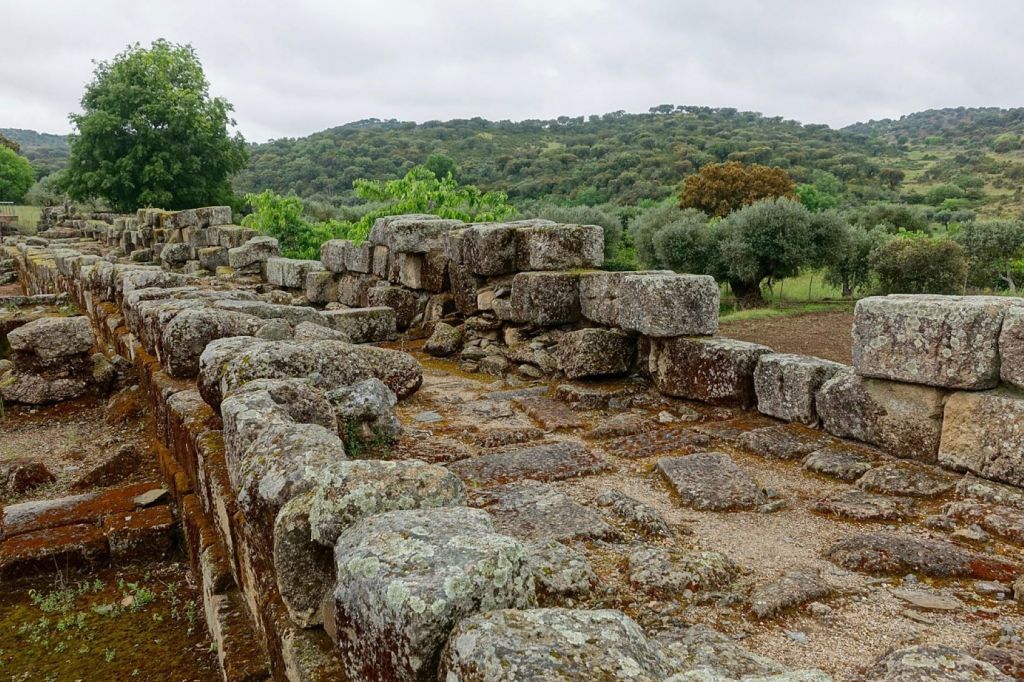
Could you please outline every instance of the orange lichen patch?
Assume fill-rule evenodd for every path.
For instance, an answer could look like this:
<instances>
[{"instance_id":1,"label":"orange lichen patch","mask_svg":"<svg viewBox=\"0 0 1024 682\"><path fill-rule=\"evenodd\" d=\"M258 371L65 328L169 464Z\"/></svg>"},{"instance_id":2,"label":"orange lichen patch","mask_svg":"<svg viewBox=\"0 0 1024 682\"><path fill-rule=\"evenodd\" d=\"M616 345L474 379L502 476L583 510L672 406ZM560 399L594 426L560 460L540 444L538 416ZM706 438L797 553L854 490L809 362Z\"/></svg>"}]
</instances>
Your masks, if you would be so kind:
<instances>
[{"instance_id":1,"label":"orange lichen patch","mask_svg":"<svg viewBox=\"0 0 1024 682\"><path fill-rule=\"evenodd\" d=\"M5 540L0 546L0 579L7 580L30 576L40 572L56 570L61 571L106 561L109 557L107 540L102 530L94 525L86 524L76 524L30 532Z\"/></svg>"},{"instance_id":2,"label":"orange lichen patch","mask_svg":"<svg viewBox=\"0 0 1024 682\"><path fill-rule=\"evenodd\" d=\"M103 531L107 537L112 558L115 562L124 562L155 559L164 557L169 553L173 545L174 529L174 518L169 506L157 506L130 512L110 515L103 520Z\"/></svg>"},{"instance_id":3,"label":"orange lichen patch","mask_svg":"<svg viewBox=\"0 0 1024 682\"><path fill-rule=\"evenodd\" d=\"M3 535L8 538L26 533L68 525L99 522L105 515L131 511L136 507L135 498L140 494L163 487L160 483L146 482L98 493L91 493L52 500L27 502L5 507L3 511Z\"/></svg>"}]
</instances>

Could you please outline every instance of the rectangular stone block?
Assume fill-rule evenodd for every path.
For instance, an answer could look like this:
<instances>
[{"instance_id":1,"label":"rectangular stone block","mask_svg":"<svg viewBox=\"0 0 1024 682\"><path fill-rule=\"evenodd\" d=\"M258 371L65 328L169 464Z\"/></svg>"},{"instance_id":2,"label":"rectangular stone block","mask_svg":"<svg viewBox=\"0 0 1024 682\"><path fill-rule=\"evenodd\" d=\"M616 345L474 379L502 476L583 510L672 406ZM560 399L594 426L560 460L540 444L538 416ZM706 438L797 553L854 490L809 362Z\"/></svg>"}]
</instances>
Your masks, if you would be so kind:
<instances>
[{"instance_id":1,"label":"rectangular stone block","mask_svg":"<svg viewBox=\"0 0 1024 682\"><path fill-rule=\"evenodd\" d=\"M957 392L952 394L946 403L938 455L940 465L961 471L969 471L983 477L1024 487L1024 395L1005 389L983 392Z\"/></svg>"},{"instance_id":2,"label":"rectangular stone block","mask_svg":"<svg viewBox=\"0 0 1024 682\"><path fill-rule=\"evenodd\" d=\"M1002 381L1015 387L1024 389L1024 307L1012 307L1006 311L999 339L999 352L1001 364L1000 375Z\"/></svg>"},{"instance_id":3,"label":"rectangular stone block","mask_svg":"<svg viewBox=\"0 0 1024 682\"><path fill-rule=\"evenodd\" d=\"M347 273L350 269L350 264L363 265L358 255L352 253L356 246L349 240L334 239L324 242L321 246L320 253L321 261L326 269L336 273ZM366 269L355 270L357 272L369 272L369 267L366 263Z\"/></svg>"},{"instance_id":4,"label":"rectangular stone block","mask_svg":"<svg viewBox=\"0 0 1024 682\"><path fill-rule=\"evenodd\" d=\"M204 269L213 272L219 267L228 265L228 248L220 246L208 246L198 250L198 258L200 266Z\"/></svg>"},{"instance_id":5,"label":"rectangular stone block","mask_svg":"<svg viewBox=\"0 0 1024 682\"><path fill-rule=\"evenodd\" d=\"M603 264L604 250L604 238L603 227L592 225L586 225L554 224L556 225L534 225L518 228L516 232L516 268L521 271L565 270L577 268L598 268Z\"/></svg>"},{"instance_id":6,"label":"rectangular stone block","mask_svg":"<svg viewBox=\"0 0 1024 682\"><path fill-rule=\"evenodd\" d=\"M394 216L377 235L378 242L371 237L371 241L385 245L394 253L425 253L443 248L443 235L448 231L461 228L465 225L461 220L443 219L436 216Z\"/></svg>"},{"instance_id":7,"label":"rectangular stone block","mask_svg":"<svg viewBox=\"0 0 1024 682\"><path fill-rule=\"evenodd\" d=\"M371 266L372 274L382 279L386 279L388 275L390 256L390 251L387 246L379 245L375 245L372 249L372 262Z\"/></svg>"},{"instance_id":8,"label":"rectangular stone block","mask_svg":"<svg viewBox=\"0 0 1024 682\"><path fill-rule=\"evenodd\" d=\"M347 306L360 307L367 305L367 292L377 281L375 277L369 275L353 274L338 275L337 294L337 301Z\"/></svg>"},{"instance_id":9,"label":"rectangular stone block","mask_svg":"<svg viewBox=\"0 0 1024 682\"><path fill-rule=\"evenodd\" d=\"M516 274L512 281L511 300L511 314L514 321L531 323L543 326L552 326L576 322L580 317L579 274L570 272L529 272Z\"/></svg>"},{"instance_id":10,"label":"rectangular stone block","mask_svg":"<svg viewBox=\"0 0 1024 682\"><path fill-rule=\"evenodd\" d=\"M324 315L328 320L331 327L346 334L351 338L353 343L365 343L386 341L394 338L397 334L396 313L394 309L386 306L375 307L324 311Z\"/></svg>"},{"instance_id":11,"label":"rectangular stone block","mask_svg":"<svg viewBox=\"0 0 1024 682\"><path fill-rule=\"evenodd\" d=\"M854 439L877 446L894 456L928 462L935 462L938 450L943 418L943 408L947 392L937 388L861 377L852 370L842 370L824 383L816 395L815 406L823 428L834 436Z\"/></svg>"},{"instance_id":12,"label":"rectangular stone block","mask_svg":"<svg viewBox=\"0 0 1024 682\"><path fill-rule=\"evenodd\" d=\"M344 252L345 263L347 270L351 272L369 274L372 269L372 245L368 242L364 242L360 244L349 242L346 246Z\"/></svg>"},{"instance_id":13,"label":"rectangular stone block","mask_svg":"<svg viewBox=\"0 0 1024 682\"><path fill-rule=\"evenodd\" d=\"M722 338L680 338L650 339L649 371L659 391L667 395L717 404L737 404L748 408L755 404L754 372L760 356L772 352L768 346Z\"/></svg>"},{"instance_id":14,"label":"rectangular stone block","mask_svg":"<svg viewBox=\"0 0 1024 682\"><path fill-rule=\"evenodd\" d=\"M266 279L268 283L285 288L296 289L303 289L305 285L305 277L307 273L318 270L322 270L323 266L320 261L274 257L266 260Z\"/></svg>"},{"instance_id":15,"label":"rectangular stone block","mask_svg":"<svg viewBox=\"0 0 1024 682\"><path fill-rule=\"evenodd\" d=\"M474 274L488 276L514 273L516 269L516 229L513 225L501 223L473 225L465 230L462 246L463 250L462 256L464 262Z\"/></svg>"},{"instance_id":16,"label":"rectangular stone block","mask_svg":"<svg viewBox=\"0 0 1024 682\"><path fill-rule=\"evenodd\" d=\"M625 274L620 280L618 294L618 326L625 330L634 331L649 337L662 337L712 335L717 332L720 297L718 285L712 277L704 275Z\"/></svg>"},{"instance_id":17,"label":"rectangular stone block","mask_svg":"<svg viewBox=\"0 0 1024 682\"><path fill-rule=\"evenodd\" d=\"M815 357L802 355L772 353L760 356L754 375L758 409L761 413L781 419L812 425L817 423L818 417L815 405L815 396L822 384L843 369L844 365Z\"/></svg>"},{"instance_id":18,"label":"rectangular stone block","mask_svg":"<svg viewBox=\"0 0 1024 682\"><path fill-rule=\"evenodd\" d=\"M594 271L581 273L580 284L581 312L585 318L599 324L610 326L619 326L619 302L622 280L627 275L641 276L662 275L674 275L673 271L663 270L657 271L621 272Z\"/></svg>"},{"instance_id":19,"label":"rectangular stone block","mask_svg":"<svg viewBox=\"0 0 1024 682\"><path fill-rule=\"evenodd\" d=\"M315 270L307 273L305 277L304 293L308 302L316 304L324 304L338 301L338 283L341 276L327 270Z\"/></svg>"},{"instance_id":20,"label":"rectangular stone block","mask_svg":"<svg viewBox=\"0 0 1024 682\"><path fill-rule=\"evenodd\" d=\"M1005 313L1012 307L1024 304L1009 298L978 296L923 296L897 295L865 298L857 303L854 322L853 367L864 376L949 388L972 389L994 388L999 381L1000 367L998 340Z\"/></svg>"},{"instance_id":21,"label":"rectangular stone block","mask_svg":"<svg viewBox=\"0 0 1024 682\"><path fill-rule=\"evenodd\" d=\"M633 366L636 355L636 339L620 331L595 328L589 328L566 333L559 339L556 354L559 368L570 379L576 378L621 375L627 373Z\"/></svg>"}]
</instances>

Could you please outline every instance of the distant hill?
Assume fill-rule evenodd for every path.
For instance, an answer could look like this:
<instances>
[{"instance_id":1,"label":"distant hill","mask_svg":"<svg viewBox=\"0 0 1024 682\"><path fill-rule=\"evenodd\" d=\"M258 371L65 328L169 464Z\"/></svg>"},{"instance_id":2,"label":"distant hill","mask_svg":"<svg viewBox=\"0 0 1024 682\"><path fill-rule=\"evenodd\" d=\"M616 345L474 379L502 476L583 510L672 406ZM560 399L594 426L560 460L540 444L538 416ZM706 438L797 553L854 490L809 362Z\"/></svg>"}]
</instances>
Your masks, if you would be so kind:
<instances>
[{"instance_id":1,"label":"distant hill","mask_svg":"<svg viewBox=\"0 0 1024 682\"><path fill-rule=\"evenodd\" d=\"M22 154L31 161L37 172L37 178L61 169L66 165L70 150L68 143L67 136L44 133L40 133L30 130L11 128L0 128L0 134L20 145Z\"/></svg>"},{"instance_id":2,"label":"distant hill","mask_svg":"<svg viewBox=\"0 0 1024 682\"><path fill-rule=\"evenodd\" d=\"M287 138L251 145L251 162L233 181L238 192L272 190L335 203L352 203L352 183L356 178L392 179L437 154L451 157L461 181L508 192L515 201L542 199L563 203L637 205L675 195L685 177L706 163L734 160L783 167L799 182L841 185L842 205L857 205L874 201L906 201L954 210L969 209L984 215L1020 215L1024 210L1024 109L954 108L923 111L892 120L870 121L838 129L725 108L660 105L638 115L622 112L545 120L491 121L479 118L419 123L373 119L354 122L299 138ZM0 129L1 133L15 140L38 168L47 172L63 167L68 155L67 137L15 129Z\"/></svg>"}]
</instances>

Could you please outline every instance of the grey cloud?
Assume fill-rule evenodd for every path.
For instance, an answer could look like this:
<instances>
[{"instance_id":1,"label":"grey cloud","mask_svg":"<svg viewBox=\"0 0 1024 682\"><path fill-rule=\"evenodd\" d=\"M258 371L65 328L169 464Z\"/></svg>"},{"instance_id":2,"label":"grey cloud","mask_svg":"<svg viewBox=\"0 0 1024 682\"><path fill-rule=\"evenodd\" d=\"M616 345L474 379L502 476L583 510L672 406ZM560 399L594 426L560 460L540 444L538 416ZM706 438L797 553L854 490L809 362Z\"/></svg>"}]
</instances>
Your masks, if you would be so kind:
<instances>
[{"instance_id":1,"label":"grey cloud","mask_svg":"<svg viewBox=\"0 0 1024 682\"><path fill-rule=\"evenodd\" d=\"M866 0L857 3L733 0L522 0L515 2L436 0L249 2L181 0L171 3L144 3L121 0L38 2L0 0L0 15L19 30L5 35L5 58L0 61L0 126L64 132L93 68L91 59L108 59L129 44L161 37L194 45L204 63L213 93L227 97L235 106L239 129L251 140L300 135L365 117L423 120L479 116L495 119L543 118L620 110L641 111L660 103L728 106L835 126L941 106L1016 106L1024 86L1022 27L1024 4L1011 0L950 1Z\"/></svg>"}]
</instances>

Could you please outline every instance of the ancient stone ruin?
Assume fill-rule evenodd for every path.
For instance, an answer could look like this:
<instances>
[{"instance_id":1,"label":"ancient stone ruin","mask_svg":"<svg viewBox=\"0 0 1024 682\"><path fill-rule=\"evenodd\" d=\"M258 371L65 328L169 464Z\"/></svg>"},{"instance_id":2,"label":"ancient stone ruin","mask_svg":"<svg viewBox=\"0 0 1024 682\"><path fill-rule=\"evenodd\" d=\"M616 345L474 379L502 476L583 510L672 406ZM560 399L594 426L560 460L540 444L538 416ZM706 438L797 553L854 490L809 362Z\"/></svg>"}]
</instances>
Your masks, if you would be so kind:
<instances>
[{"instance_id":1,"label":"ancient stone ruin","mask_svg":"<svg viewBox=\"0 0 1024 682\"><path fill-rule=\"evenodd\" d=\"M29 322L6 334L12 353L3 400L33 404L73 398L86 390L103 361L90 355L98 339L128 361L155 416L160 462L197 580L225 679L354 680L827 680L827 673L755 653L808 638L783 623L820 623L823 634L870 620L857 598L898 619L893 603L910 603L916 627L930 621L926 605L953 599L980 623L1019 620L1024 508L1024 302L1011 298L890 296L861 300L856 307L853 367L718 337L719 288L712 278L668 272L603 272L601 228L541 220L473 225L419 214L378 219L367 242L328 241L318 262L282 258L276 240L235 225L227 206L172 212L144 208L135 215L59 219L39 237L6 237L0 259L31 295L66 294L86 315ZM974 646L925 635L846 664L870 679L1003 679L1024 669L1024 653L994 641ZM17 554L22 537L6 508L0 567L6 576L42 559ZM85 561L103 561L116 547L101 533L79 552ZM752 636L750 650L713 626ZM854 658L863 654L849 641L827 644ZM824 543L811 553L800 549L804 540Z\"/></svg>"}]
</instances>

